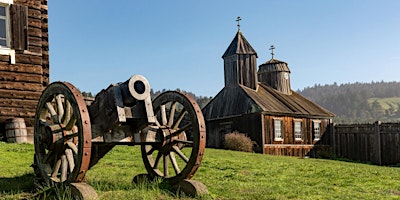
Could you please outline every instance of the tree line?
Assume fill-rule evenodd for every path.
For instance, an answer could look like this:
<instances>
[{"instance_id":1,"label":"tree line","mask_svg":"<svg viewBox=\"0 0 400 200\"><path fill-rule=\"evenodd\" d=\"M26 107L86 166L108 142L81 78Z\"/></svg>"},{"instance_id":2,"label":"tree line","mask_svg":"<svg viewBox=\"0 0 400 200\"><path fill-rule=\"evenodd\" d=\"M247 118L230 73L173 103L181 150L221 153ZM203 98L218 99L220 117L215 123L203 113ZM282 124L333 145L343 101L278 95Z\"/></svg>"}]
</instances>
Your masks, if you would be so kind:
<instances>
[{"instance_id":1,"label":"tree line","mask_svg":"<svg viewBox=\"0 0 400 200\"><path fill-rule=\"evenodd\" d=\"M400 82L386 82L380 81L382 82L359 83L361 82L352 83L323 85L317 84L311 87L307 87L302 90L296 91L300 94L334 113L336 116L334 120L337 123L359 123L372 122L377 120L390 122L399 121L400 117ZM395 100L384 105L382 99L386 99L392 98ZM398 96L399 102L395 101Z\"/></svg>"}]
</instances>

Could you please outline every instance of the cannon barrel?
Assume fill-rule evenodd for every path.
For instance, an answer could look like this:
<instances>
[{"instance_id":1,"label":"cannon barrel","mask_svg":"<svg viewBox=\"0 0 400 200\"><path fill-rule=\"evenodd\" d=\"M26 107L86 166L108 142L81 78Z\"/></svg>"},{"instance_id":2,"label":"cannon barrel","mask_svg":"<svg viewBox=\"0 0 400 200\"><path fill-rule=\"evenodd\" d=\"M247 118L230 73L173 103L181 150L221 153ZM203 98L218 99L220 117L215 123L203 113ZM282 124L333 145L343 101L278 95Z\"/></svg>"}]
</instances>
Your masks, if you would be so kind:
<instances>
[{"instance_id":1,"label":"cannon barrel","mask_svg":"<svg viewBox=\"0 0 400 200\"><path fill-rule=\"evenodd\" d=\"M144 100L150 96L150 87L149 83L146 78L140 75L133 75L132 77L123 83L118 86L121 88L122 97L124 106L132 106L136 104L137 100Z\"/></svg>"},{"instance_id":2,"label":"cannon barrel","mask_svg":"<svg viewBox=\"0 0 400 200\"><path fill-rule=\"evenodd\" d=\"M137 117L145 119L147 120L141 122L138 126L143 126L147 123L154 123L154 117L150 93L150 85L146 78L140 75L133 75L131 78L124 82L110 85L107 89L104 89L96 95L95 99L88 108L90 114L90 118L92 126L92 133L93 137L100 136L118 126L122 123L126 122L127 118ZM139 109L144 108L143 110L137 110L136 107Z\"/></svg>"}]
</instances>

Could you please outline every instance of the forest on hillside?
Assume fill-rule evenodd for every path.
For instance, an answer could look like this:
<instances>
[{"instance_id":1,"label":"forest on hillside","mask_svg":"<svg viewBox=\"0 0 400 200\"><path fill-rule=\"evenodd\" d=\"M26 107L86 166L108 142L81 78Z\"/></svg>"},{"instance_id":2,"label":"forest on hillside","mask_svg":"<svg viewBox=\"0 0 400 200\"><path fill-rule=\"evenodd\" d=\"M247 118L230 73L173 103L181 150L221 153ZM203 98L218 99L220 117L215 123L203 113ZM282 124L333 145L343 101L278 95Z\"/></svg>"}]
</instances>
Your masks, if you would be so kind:
<instances>
[{"instance_id":1,"label":"forest on hillside","mask_svg":"<svg viewBox=\"0 0 400 200\"><path fill-rule=\"evenodd\" d=\"M360 123L373 122L378 120L385 122L396 122L400 121L400 82L382 82L360 83L359 82L353 83L341 84L339 85L336 83L328 85L321 85L317 84L311 87L307 87L302 90L298 90L297 92L332 112L336 115L334 122L337 123Z\"/></svg>"}]
</instances>

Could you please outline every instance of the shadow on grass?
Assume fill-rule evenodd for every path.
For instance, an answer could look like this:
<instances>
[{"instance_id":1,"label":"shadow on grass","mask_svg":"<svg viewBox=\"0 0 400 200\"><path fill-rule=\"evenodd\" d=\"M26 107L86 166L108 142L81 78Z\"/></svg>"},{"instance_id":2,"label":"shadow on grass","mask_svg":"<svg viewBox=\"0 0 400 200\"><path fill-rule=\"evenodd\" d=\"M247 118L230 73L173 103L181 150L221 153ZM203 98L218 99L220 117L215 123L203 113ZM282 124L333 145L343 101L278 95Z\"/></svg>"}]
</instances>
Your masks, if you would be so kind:
<instances>
[{"instance_id":1,"label":"shadow on grass","mask_svg":"<svg viewBox=\"0 0 400 200\"><path fill-rule=\"evenodd\" d=\"M30 173L15 177L10 178L6 178L0 177L0 193L9 193L13 194L23 192L30 192L34 191L35 188L33 180L34 180L35 176L33 173Z\"/></svg>"}]
</instances>

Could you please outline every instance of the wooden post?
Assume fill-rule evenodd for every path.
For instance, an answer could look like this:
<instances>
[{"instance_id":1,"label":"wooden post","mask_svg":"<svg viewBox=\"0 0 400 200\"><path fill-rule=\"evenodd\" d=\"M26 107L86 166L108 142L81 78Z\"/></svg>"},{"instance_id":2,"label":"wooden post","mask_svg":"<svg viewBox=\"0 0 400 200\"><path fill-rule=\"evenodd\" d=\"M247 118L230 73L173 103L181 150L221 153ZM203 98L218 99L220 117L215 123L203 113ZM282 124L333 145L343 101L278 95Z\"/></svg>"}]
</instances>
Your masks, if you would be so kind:
<instances>
[{"instance_id":1,"label":"wooden post","mask_svg":"<svg viewBox=\"0 0 400 200\"><path fill-rule=\"evenodd\" d=\"M336 145L335 132L335 128L336 124L332 122L332 119L330 119L330 129L331 135L331 139L330 143L331 141L332 151L334 152L331 152L335 155L337 155L336 152Z\"/></svg>"},{"instance_id":2,"label":"wooden post","mask_svg":"<svg viewBox=\"0 0 400 200\"><path fill-rule=\"evenodd\" d=\"M265 121L264 121L265 119L264 114L261 114L261 133L262 137L261 141L262 139L261 143L262 149L262 154L265 154L265 149L264 145L266 144L265 139L266 135L265 126Z\"/></svg>"},{"instance_id":3,"label":"wooden post","mask_svg":"<svg viewBox=\"0 0 400 200\"><path fill-rule=\"evenodd\" d=\"M380 121L376 121L374 124L374 136L372 137L373 139L373 148L371 154L372 154L371 157L372 157L371 160L374 164L380 165L382 164L381 159L381 143L380 138L381 140L380 131L380 126L381 122Z\"/></svg>"}]
</instances>

